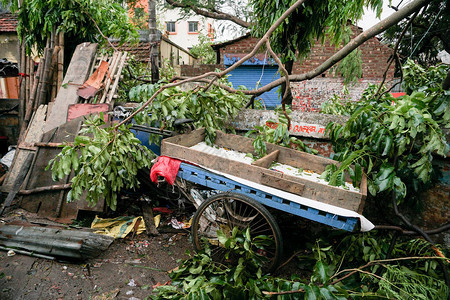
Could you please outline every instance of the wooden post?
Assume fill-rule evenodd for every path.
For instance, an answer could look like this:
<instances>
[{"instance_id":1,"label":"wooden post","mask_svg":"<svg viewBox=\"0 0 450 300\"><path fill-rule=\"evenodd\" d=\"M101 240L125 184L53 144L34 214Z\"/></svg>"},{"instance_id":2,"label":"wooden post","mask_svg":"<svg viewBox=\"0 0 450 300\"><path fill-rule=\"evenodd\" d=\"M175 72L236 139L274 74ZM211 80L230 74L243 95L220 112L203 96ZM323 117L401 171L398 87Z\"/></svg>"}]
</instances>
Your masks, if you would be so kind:
<instances>
[{"instance_id":1,"label":"wooden post","mask_svg":"<svg viewBox=\"0 0 450 300\"><path fill-rule=\"evenodd\" d=\"M60 31L58 41L60 49L60 50L58 53L58 58L57 77L57 92L59 92L59 90L61 87L63 81L64 61L64 33Z\"/></svg>"},{"instance_id":2,"label":"wooden post","mask_svg":"<svg viewBox=\"0 0 450 300\"><path fill-rule=\"evenodd\" d=\"M23 77L19 78L20 82L20 86L19 107L19 129L23 121L25 113L26 95L26 84L27 80L26 75L22 75L22 76ZM20 62L20 73L25 74L27 73L27 63L24 43L22 42L20 46L21 53Z\"/></svg>"},{"instance_id":3,"label":"wooden post","mask_svg":"<svg viewBox=\"0 0 450 300\"><path fill-rule=\"evenodd\" d=\"M21 127L19 139L18 144L24 140L26 130L31 119L32 114L35 106L35 99L37 92L38 85L39 79L39 75L42 68L42 64L39 64L38 69L36 72L36 76L33 83L33 87L31 91L30 96L26 105L26 110L24 120Z\"/></svg>"},{"instance_id":4,"label":"wooden post","mask_svg":"<svg viewBox=\"0 0 450 300\"><path fill-rule=\"evenodd\" d=\"M145 201L143 201L141 205L142 215L143 213L143 218L145 223L146 231L149 236L154 236L159 235L159 233L155 226L153 213L151 205Z\"/></svg>"},{"instance_id":5,"label":"wooden post","mask_svg":"<svg viewBox=\"0 0 450 300\"><path fill-rule=\"evenodd\" d=\"M26 98L27 102L30 97L31 90L33 86L34 78L34 61L30 56L28 59L28 72L27 72L29 75L27 83L27 90L26 94L27 94ZM25 112L26 110L26 104L25 106Z\"/></svg>"},{"instance_id":6,"label":"wooden post","mask_svg":"<svg viewBox=\"0 0 450 300\"><path fill-rule=\"evenodd\" d=\"M33 106L33 111L36 111L39 105L39 93L41 85L42 77L45 61L45 56L41 58L39 62L39 65L36 76L35 75L36 90L34 91Z\"/></svg>"},{"instance_id":7,"label":"wooden post","mask_svg":"<svg viewBox=\"0 0 450 300\"><path fill-rule=\"evenodd\" d=\"M50 71L52 60L53 48L49 47L45 49L45 53L44 58L45 62L44 66L43 71L42 83L40 88L39 95L38 100L39 98L39 105L42 104L46 104L47 102L47 92L50 86L49 82L50 76Z\"/></svg>"},{"instance_id":8,"label":"wooden post","mask_svg":"<svg viewBox=\"0 0 450 300\"><path fill-rule=\"evenodd\" d=\"M57 77L58 59L58 55L60 50L60 46L55 46L54 49L52 56L49 74L49 76L51 84L51 93L50 102L53 101L56 96L57 88Z\"/></svg>"}]
</instances>

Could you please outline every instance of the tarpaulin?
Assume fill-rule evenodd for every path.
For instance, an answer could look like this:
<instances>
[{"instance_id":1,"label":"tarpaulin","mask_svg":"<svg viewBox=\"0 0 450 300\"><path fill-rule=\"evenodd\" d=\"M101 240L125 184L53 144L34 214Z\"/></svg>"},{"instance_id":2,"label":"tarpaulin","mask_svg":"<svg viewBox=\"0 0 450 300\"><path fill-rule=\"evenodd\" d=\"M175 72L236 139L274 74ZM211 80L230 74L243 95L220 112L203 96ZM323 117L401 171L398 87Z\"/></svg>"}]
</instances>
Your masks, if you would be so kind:
<instances>
[{"instance_id":1,"label":"tarpaulin","mask_svg":"<svg viewBox=\"0 0 450 300\"><path fill-rule=\"evenodd\" d=\"M116 238L123 238L127 236L131 232L132 232L137 222L139 222L138 226L136 229L136 234L139 234L145 231L146 229L144 221L142 217L123 216L111 219L103 219L96 216L94 220L91 225L91 229L98 229L94 233L107 235ZM160 220L160 215L154 217L155 226L158 227Z\"/></svg>"},{"instance_id":2,"label":"tarpaulin","mask_svg":"<svg viewBox=\"0 0 450 300\"><path fill-rule=\"evenodd\" d=\"M181 162L180 160L175 159L165 156L160 156L157 162L152 166L150 174L150 178L152 182L157 183L158 176L164 177L167 182L171 185L173 185L179 169Z\"/></svg>"}]
</instances>

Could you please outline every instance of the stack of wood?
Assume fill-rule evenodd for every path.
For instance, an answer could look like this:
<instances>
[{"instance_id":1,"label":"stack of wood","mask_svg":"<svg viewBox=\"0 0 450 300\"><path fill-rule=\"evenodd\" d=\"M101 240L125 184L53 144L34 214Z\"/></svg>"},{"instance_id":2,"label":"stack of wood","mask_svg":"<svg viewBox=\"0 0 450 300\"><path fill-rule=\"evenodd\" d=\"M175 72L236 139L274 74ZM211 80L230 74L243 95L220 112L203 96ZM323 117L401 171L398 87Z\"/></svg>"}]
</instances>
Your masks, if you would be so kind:
<instances>
[{"instance_id":1,"label":"stack of wood","mask_svg":"<svg viewBox=\"0 0 450 300\"><path fill-rule=\"evenodd\" d=\"M74 219L79 209L100 211L104 206L100 203L96 207L89 209L86 202L68 205L64 204L65 194L70 186L70 176L55 184L51 177L51 172L44 170L49 160L55 157L62 148L48 146L72 142L81 127L84 115L101 111L106 113L112 110L123 68L126 63L127 53L117 51L111 56L97 55L97 44L89 43L83 43L77 46L63 79L63 34L56 39L52 37L49 41L34 77L30 76L21 86L25 110L18 147L11 167L0 190L9 194L0 211L0 215L7 206L19 195L23 195L19 202L25 205L27 210L56 218ZM35 63L26 57L23 51L23 70L33 69Z\"/></svg>"},{"instance_id":2,"label":"stack of wood","mask_svg":"<svg viewBox=\"0 0 450 300\"><path fill-rule=\"evenodd\" d=\"M91 91L91 93L87 92L84 96L79 94L80 98L79 103L89 103L93 104L104 103L108 103L111 107L114 105L114 101L118 98L117 91L120 79L122 78L122 71L126 63L128 53L126 52L115 51L112 56L103 55L96 56L96 63L91 73L93 74L90 78L97 85L93 87L96 89ZM106 74L100 70L106 65ZM105 77L101 74L107 75Z\"/></svg>"},{"instance_id":3,"label":"stack of wood","mask_svg":"<svg viewBox=\"0 0 450 300\"><path fill-rule=\"evenodd\" d=\"M37 110L40 105L44 105L52 102L55 98L63 80L64 50L64 32L57 34L53 33L47 41L47 46L44 50L44 55L40 60L35 73L35 63L33 59L26 56L25 46L21 46L21 62L20 67L23 78L20 87L21 98L23 99L21 110L21 128L19 141L23 140L26 131L33 114Z\"/></svg>"}]
</instances>

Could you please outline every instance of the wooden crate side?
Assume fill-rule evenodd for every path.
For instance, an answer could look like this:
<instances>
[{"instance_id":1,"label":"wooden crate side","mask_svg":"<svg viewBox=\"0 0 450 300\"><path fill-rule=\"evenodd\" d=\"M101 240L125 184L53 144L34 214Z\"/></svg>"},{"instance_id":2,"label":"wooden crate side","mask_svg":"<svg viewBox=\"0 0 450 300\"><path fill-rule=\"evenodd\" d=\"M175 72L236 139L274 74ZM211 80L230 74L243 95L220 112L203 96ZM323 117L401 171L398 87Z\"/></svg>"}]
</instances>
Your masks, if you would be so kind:
<instances>
[{"instance_id":1,"label":"wooden crate side","mask_svg":"<svg viewBox=\"0 0 450 300\"><path fill-rule=\"evenodd\" d=\"M280 151L278 150L276 150L257 160L252 163L252 165L253 165L265 168L269 168L273 162L277 161Z\"/></svg>"},{"instance_id":2,"label":"wooden crate side","mask_svg":"<svg viewBox=\"0 0 450 300\"><path fill-rule=\"evenodd\" d=\"M237 151L245 153L250 153L254 155L256 155L256 153L252 143L253 140L249 138L237 135L229 134L227 134L221 131L216 131L216 139L215 144L220 147L224 147ZM269 151L267 152L271 152L273 151Z\"/></svg>"},{"instance_id":3,"label":"wooden crate side","mask_svg":"<svg viewBox=\"0 0 450 300\"><path fill-rule=\"evenodd\" d=\"M291 180L275 176L276 175L266 173L262 173L261 176L261 184L279 189L288 192L299 195L303 195L303 193L305 185Z\"/></svg>"},{"instance_id":4,"label":"wooden crate side","mask_svg":"<svg viewBox=\"0 0 450 300\"><path fill-rule=\"evenodd\" d=\"M166 149L166 144L170 143L171 144L176 144L181 146L190 147L191 147L203 141L204 141L205 133L205 128L200 128L202 129L198 129L186 134L173 136L162 140L161 149L161 155L167 155L162 153L166 152L171 150L170 149Z\"/></svg>"},{"instance_id":5,"label":"wooden crate side","mask_svg":"<svg viewBox=\"0 0 450 300\"><path fill-rule=\"evenodd\" d=\"M326 185L300 178L283 174L257 166L248 165L240 162L213 155L176 144L170 143L166 139L161 154L185 161L191 162L207 168L215 170L244 179L261 184L265 185L267 182L266 178L262 178L263 174L267 174L274 177L278 177L284 180L289 181L296 186L290 190L286 189L286 185L268 185L270 186L296 194L310 199L356 211L360 208L361 195L355 192L346 191L336 187ZM300 186L304 186L303 190Z\"/></svg>"}]
</instances>

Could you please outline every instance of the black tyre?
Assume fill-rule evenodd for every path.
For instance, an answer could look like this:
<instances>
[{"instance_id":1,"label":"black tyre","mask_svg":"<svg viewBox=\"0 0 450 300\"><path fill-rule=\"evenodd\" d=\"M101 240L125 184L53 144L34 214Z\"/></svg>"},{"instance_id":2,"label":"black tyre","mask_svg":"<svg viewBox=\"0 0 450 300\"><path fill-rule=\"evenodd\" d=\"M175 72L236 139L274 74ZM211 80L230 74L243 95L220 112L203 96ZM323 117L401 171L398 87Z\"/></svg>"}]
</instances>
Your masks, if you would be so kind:
<instances>
[{"instance_id":1,"label":"black tyre","mask_svg":"<svg viewBox=\"0 0 450 300\"><path fill-rule=\"evenodd\" d=\"M212 196L200 205L194 216L192 226L193 244L196 251L203 250L207 245L210 249L213 260L223 263L232 263L237 260L230 257L225 257L227 251L219 241L217 235L217 230L222 230L227 236L231 236L231 231L235 227L243 231L249 228L251 237L266 236L270 238L264 246L253 249L258 255L261 261L261 265L264 272L270 272L274 271L278 264L282 253L282 238L280 230L274 218L263 205L248 197L237 193L229 192Z\"/></svg>"}]
</instances>

